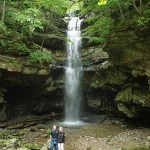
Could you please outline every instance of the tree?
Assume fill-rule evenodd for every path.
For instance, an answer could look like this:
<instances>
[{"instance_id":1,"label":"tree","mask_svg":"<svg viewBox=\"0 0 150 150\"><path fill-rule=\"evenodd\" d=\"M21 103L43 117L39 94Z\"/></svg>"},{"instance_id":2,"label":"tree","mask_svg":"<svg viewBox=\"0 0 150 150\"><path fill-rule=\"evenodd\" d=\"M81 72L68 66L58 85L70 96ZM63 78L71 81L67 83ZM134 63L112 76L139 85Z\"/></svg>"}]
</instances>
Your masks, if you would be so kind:
<instances>
[{"instance_id":1,"label":"tree","mask_svg":"<svg viewBox=\"0 0 150 150\"><path fill-rule=\"evenodd\" d=\"M22 35L25 32L31 34L32 34L32 33L36 28L43 29L41 17L42 13L36 8L29 8L27 9L26 9L20 12L17 12L13 14L14 18L16 21L16 23L19 23L21 25L22 29Z\"/></svg>"},{"instance_id":2,"label":"tree","mask_svg":"<svg viewBox=\"0 0 150 150\"><path fill-rule=\"evenodd\" d=\"M32 59L32 63L36 59L37 62L48 62L50 61L50 57L48 57L49 53L44 52L42 46L40 46L34 43L32 38L35 31L36 32L52 32L53 34L58 33L60 33L60 30L58 26L65 14L70 4L70 0L66 1L67 0L0 0L1 2L2 13L1 17L0 26L0 53L2 54L13 55L29 56L30 59ZM6 4L7 6L7 12L6 9ZM44 42L44 37L43 40Z\"/></svg>"},{"instance_id":3,"label":"tree","mask_svg":"<svg viewBox=\"0 0 150 150\"><path fill-rule=\"evenodd\" d=\"M3 3L3 7L2 18L2 22L4 22L5 13L6 1L4 0Z\"/></svg>"},{"instance_id":4,"label":"tree","mask_svg":"<svg viewBox=\"0 0 150 150\"><path fill-rule=\"evenodd\" d=\"M86 20L84 20L88 23L88 27L85 30L84 36L86 36L89 40L89 42L100 44L105 43L105 40L106 42L108 37L111 33L111 30L114 29L126 27L126 28L130 26L145 28L147 27L149 22L150 22L150 2L146 1L138 0L100 0L96 1L86 0L78 0L83 2L83 4L81 10L81 14L84 15L88 16Z\"/></svg>"},{"instance_id":5,"label":"tree","mask_svg":"<svg viewBox=\"0 0 150 150\"><path fill-rule=\"evenodd\" d=\"M140 7L138 8L136 4L136 0L132 0L133 6L137 12L137 13L141 14L142 12L143 7L142 0L139 1L139 3Z\"/></svg>"}]
</instances>

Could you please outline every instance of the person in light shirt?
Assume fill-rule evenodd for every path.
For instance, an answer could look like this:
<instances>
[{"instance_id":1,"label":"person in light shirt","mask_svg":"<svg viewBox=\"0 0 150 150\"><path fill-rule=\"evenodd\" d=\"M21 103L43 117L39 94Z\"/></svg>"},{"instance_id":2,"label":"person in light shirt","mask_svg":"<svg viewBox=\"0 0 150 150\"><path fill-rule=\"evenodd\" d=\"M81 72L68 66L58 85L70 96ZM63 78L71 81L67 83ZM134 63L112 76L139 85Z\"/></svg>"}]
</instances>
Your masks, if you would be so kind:
<instances>
[{"instance_id":1,"label":"person in light shirt","mask_svg":"<svg viewBox=\"0 0 150 150\"><path fill-rule=\"evenodd\" d=\"M58 144L58 150L64 150L65 137L65 133L63 132L63 128L61 127L59 127L58 138L58 142L57 140Z\"/></svg>"}]
</instances>

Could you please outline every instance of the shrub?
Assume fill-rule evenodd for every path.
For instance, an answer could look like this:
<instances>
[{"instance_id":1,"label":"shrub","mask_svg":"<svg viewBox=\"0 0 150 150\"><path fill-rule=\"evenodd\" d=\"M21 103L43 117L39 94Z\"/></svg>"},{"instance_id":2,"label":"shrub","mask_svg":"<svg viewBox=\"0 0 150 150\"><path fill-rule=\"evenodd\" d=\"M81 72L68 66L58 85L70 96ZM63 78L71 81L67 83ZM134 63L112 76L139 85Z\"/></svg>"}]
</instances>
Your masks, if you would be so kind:
<instances>
[{"instance_id":1,"label":"shrub","mask_svg":"<svg viewBox=\"0 0 150 150\"><path fill-rule=\"evenodd\" d=\"M33 63L45 63L43 62L48 63L52 62L53 59L52 58L51 52L46 51L42 51L38 50L34 52L31 52L29 58L30 56L30 62Z\"/></svg>"}]
</instances>

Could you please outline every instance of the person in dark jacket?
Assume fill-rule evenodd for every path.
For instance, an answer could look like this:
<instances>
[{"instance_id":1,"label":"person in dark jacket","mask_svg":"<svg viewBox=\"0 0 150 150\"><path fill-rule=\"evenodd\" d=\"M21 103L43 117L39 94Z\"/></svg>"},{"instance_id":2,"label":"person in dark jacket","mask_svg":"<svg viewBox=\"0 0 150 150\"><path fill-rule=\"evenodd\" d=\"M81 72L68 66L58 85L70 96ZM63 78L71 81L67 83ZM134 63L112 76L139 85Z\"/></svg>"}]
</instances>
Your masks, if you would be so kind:
<instances>
[{"instance_id":1,"label":"person in dark jacket","mask_svg":"<svg viewBox=\"0 0 150 150\"><path fill-rule=\"evenodd\" d=\"M50 146L50 150L53 150L54 147L54 150L58 150L58 142L57 144L58 136L58 131L56 125L55 126L54 124L53 129L50 133L50 140L51 138Z\"/></svg>"},{"instance_id":2,"label":"person in dark jacket","mask_svg":"<svg viewBox=\"0 0 150 150\"><path fill-rule=\"evenodd\" d=\"M63 128L61 127L59 127L58 138L58 150L64 150L65 137L65 133L63 132Z\"/></svg>"}]
</instances>

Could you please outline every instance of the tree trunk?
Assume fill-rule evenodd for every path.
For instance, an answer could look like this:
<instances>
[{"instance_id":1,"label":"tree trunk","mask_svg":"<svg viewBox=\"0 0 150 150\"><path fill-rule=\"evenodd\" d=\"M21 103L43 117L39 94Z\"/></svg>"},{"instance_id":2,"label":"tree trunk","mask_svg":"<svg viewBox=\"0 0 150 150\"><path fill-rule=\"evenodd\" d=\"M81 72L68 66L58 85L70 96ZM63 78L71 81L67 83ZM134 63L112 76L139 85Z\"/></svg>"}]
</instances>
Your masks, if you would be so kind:
<instances>
[{"instance_id":1,"label":"tree trunk","mask_svg":"<svg viewBox=\"0 0 150 150\"><path fill-rule=\"evenodd\" d=\"M2 22L4 22L5 14L6 3L5 0L3 2L3 7L2 18Z\"/></svg>"},{"instance_id":2,"label":"tree trunk","mask_svg":"<svg viewBox=\"0 0 150 150\"><path fill-rule=\"evenodd\" d=\"M140 0L140 11L142 14L143 9L142 0Z\"/></svg>"},{"instance_id":3,"label":"tree trunk","mask_svg":"<svg viewBox=\"0 0 150 150\"><path fill-rule=\"evenodd\" d=\"M137 6L135 2L135 0L132 0L133 6L139 15L140 13L141 15L141 13ZM141 1L142 0L140 0L140 1Z\"/></svg>"},{"instance_id":4,"label":"tree trunk","mask_svg":"<svg viewBox=\"0 0 150 150\"><path fill-rule=\"evenodd\" d=\"M122 10L120 6L121 5L118 5L119 7L120 12L122 20L125 20L125 18Z\"/></svg>"},{"instance_id":5,"label":"tree trunk","mask_svg":"<svg viewBox=\"0 0 150 150\"><path fill-rule=\"evenodd\" d=\"M21 0L20 11L22 10L23 6L23 1L25 0Z\"/></svg>"},{"instance_id":6,"label":"tree trunk","mask_svg":"<svg viewBox=\"0 0 150 150\"><path fill-rule=\"evenodd\" d=\"M43 46L45 38L43 36L41 47Z\"/></svg>"}]
</instances>

